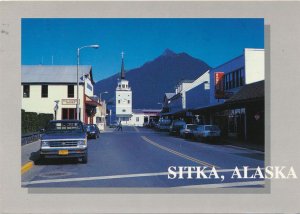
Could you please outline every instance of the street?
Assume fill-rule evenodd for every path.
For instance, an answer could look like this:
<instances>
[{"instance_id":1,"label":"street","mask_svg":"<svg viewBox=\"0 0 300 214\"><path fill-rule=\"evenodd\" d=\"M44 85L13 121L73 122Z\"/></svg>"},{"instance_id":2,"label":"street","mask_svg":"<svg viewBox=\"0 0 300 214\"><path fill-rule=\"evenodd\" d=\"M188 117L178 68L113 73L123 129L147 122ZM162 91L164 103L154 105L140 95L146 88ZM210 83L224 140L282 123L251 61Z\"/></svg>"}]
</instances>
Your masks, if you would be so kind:
<instances>
[{"instance_id":1,"label":"street","mask_svg":"<svg viewBox=\"0 0 300 214\"><path fill-rule=\"evenodd\" d=\"M246 179L232 179L231 177L236 166L241 169L245 166L249 166L249 171L254 171L258 166L264 169L264 153L258 151L227 145L197 142L172 136L165 132L158 132L151 129L124 126L122 131L115 131L111 128L101 134L99 139L88 139L88 152L89 156L87 164L83 164L75 160L67 159L61 159L42 161L36 161L34 166L27 172L22 174L22 186L25 187L180 187L184 187L188 186L199 187L263 187L264 181L258 178ZM224 180L211 178L212 179L187 179L186 175L181 179L168 179L168 168L171 166L207 166L207 169L215 168L220 175L224 175ZM36 155L38 151L31 151Z\"/></svg>"}]
</instances>

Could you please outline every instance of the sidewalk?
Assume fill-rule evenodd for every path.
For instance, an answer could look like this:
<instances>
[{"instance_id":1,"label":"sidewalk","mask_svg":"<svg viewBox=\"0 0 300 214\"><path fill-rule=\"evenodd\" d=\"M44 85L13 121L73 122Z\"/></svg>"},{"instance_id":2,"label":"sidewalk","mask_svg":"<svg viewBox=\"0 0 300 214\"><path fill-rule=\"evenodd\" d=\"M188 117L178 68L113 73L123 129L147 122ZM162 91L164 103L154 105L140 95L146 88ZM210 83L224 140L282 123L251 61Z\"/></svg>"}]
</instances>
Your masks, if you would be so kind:
<instances>
[{"instance_id":1,"label":"sidewalk","mask_svg":"<svg viewBox=\"0 0 300 214\"><path fill-rule=\"evenodd\" d=\"M250 149L257 150L263 152L264 152L265 149L263 144L258 144L253 142L247 141L242 141L230 139L226 139L224 140L224 144L225 144L234 146L239 147Z\"/></svg>"},{"instance_id":2,"label":"sidewalk","mask_svg":"<svg viewBox=\"0 0 300 214\"><path fill-rule=\"evenodd\" d=\"M36 141L25 145L21 147L21 160L22 166L27 163L31 161L34 161L38 159L39 158L40 142L41 141Z\"/></svg>"}]
</instances>

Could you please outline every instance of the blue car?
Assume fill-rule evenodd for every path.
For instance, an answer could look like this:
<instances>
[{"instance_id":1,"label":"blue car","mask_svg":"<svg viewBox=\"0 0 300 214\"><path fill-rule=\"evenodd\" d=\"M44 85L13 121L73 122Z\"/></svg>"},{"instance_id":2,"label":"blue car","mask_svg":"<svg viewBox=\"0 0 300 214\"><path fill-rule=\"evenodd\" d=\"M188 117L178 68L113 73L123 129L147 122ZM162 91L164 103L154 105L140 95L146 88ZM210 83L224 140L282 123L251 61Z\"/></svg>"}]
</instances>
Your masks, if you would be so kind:
<instances>
[{"instance_id":1,"label":"blue car","mask_svg":"<svg viewBox=\"0 0 300 214\"><path fill-rule=\"evenodd\" d=\"M51 158L76 158L80 159L82 163L87 163L88 157L87 147L88 149L86 133L82 122L78 120L54 120L49 122L41 137L41 142L40 155L42 159Z\"/></svg>"}]
</instances>

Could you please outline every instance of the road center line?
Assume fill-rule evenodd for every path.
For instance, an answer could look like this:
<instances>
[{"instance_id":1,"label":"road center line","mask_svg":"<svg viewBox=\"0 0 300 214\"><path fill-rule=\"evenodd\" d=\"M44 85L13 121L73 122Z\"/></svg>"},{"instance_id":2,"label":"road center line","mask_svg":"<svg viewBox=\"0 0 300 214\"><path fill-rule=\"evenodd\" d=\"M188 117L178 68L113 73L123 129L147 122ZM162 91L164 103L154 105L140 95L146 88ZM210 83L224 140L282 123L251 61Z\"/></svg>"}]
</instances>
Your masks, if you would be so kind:
<instances>
[{"instance_id":1,"label":"road center line","mask_svg":"<svg viewBox=\"0 0 300 214\"><path fill-rule=\"evenodd\" d=\"M184 154L168 148L159 144L158 144L144 136L141 136L143 140L144 140L149 143L161 149L169 152L183 158L199 164L210 167L221 168L219 167L200 160L189 156Z\"/></svg>"},{"instance_id":2,"label":"road center line","mask_svg":"<svg viewBox=\"0 0 300 214\"><path fill-rule=\"evenodd\" d=\"M143 177L160 176L164 175L167 176L168 174L168 172L158 172L154 173L145 173L131 174L115 175L103 176L91 177L73 178L57 179L37 180L26 182L22 182L22 184L23 186L35 184L57 183L72 182L99 180L119 179L126 178L134 178ZM233 169L219 169L215 171L219 172L217 173L226 172L232 172L235 170ZM257 169L256 168L249 168L248 171L252 171ZM211 171L209 170L204 170L204 173L208 173ZM183 174L187 174L189 172L183 171ZM240 171L244 171L244 169L242 168L238 170ZM178 172L175 173L179 174Z\"/></svg>"}]
</instances>

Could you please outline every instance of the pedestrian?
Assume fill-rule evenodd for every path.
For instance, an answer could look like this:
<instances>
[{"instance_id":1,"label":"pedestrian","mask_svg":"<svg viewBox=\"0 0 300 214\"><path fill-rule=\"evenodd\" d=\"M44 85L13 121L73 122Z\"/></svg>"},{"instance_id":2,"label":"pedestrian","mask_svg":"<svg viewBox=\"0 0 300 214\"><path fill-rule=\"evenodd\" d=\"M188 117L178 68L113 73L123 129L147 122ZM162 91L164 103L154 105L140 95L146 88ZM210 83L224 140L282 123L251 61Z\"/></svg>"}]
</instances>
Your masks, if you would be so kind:
<instances>
[{"instance_id":1,"label":"pedestrian","mask_svg":"<svg viewBox=\"0 0 300 214\"><path fill-rule=\"evenodd\" d=\"M122 124L120 120L119 125L119 130L123 131L122 130Z\"/></svg>"},{"instance_id":2,"label":"pedestrian","mask_svg":"<svg viewBox=\"0 0 300 214\"><path fill-rule=\"evenodd\" d=\"M118 126L116 128L117 131L121 131L120 130L122 131L122 125L121 121L119 121Z\"/></svg>"}]
</instances>

